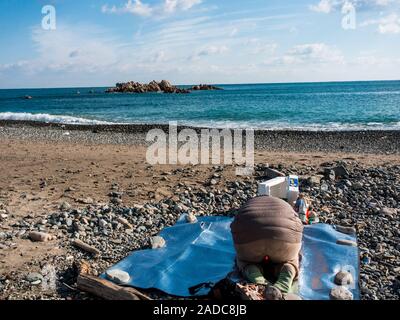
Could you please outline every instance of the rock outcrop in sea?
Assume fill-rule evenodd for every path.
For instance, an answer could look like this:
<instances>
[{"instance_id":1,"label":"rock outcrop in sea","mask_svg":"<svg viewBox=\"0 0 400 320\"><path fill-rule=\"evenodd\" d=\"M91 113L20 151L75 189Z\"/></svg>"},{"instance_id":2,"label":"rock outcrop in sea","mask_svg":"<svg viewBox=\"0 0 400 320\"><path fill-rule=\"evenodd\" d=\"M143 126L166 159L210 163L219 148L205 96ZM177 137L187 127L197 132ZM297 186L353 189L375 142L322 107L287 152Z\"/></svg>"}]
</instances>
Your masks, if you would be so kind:
<instances>
[{"instance_id":1,"label":"rock outcrop in sea","mask_svg":"<svg viewBox=\"0 0 400 320\"><path fill-rule=\"evenodd\" d=\"M147 84L143 84L138 82L131 81L124 83L117 83L116 87L110 88L105 91L108 93L148 93L152 92L175 93L186 94L192 91L205 90L222 90L222 89L209 85L201 84L188 89L176 87L166 80L163 80L159 83L153 80L153 81Z\"/></svg>"}]
</instances>

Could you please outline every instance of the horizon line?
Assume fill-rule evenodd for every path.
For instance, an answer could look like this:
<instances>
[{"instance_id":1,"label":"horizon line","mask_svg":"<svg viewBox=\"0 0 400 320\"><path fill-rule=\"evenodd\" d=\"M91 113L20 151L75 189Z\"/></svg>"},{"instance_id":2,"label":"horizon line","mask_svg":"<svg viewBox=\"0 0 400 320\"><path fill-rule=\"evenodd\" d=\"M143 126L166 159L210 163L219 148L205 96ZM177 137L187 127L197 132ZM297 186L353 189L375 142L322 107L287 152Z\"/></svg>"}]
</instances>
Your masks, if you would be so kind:
<instances>
[{"instance_id":1,"label":"horizon line","mask_svg":"<svg viewBox=\"0 0 400 320\"><path fill-rule=\"evenodd\" d=\"M379 79L381 80L373 79L369 80L338 80L316 81L299 81L277 82L260 82L226 83L200 83L203 84L219 86L246 85L272 85L279 84L283 85L288 84L305 84L328 83L345 83L368 82L393 82L400 81L400 79ZM0 87L0 90L28 90L51 89L68 89L91 88L109 88L113 86L70 86L48 87L24 87L4 88ZM193 83L191 84L172 84L175 86L192 86L200 84ZM147 82L143 82L144 85ZM133 79L129 81L134 81Z\"/></svg>"}]
</instances>

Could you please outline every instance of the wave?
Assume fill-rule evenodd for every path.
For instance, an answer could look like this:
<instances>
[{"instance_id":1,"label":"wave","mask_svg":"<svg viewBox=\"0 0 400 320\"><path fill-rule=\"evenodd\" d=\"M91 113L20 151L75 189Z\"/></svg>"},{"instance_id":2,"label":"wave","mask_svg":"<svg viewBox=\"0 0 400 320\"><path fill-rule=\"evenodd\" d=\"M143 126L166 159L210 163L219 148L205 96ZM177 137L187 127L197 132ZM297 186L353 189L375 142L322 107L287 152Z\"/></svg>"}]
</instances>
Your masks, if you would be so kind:
<instances>
[{"instance_id":1,"label":"wave","mask_svg":"<svg viewBox=\"0 0 400 320\"><path fill-rule=\"evenodd\" d=\"M194 127L217 128L243 129L266 130L270 130L305 131L361 131L380 130L384 131L393 130L400 130L400 122L382 123L375 122L363 123L340 123L336 122L322 123L303 123L301 124L297 123L265 121L236 121L206 121L202 122L188 121L183 121L178 123L180 125L185 125Z\"/></svg>"},{"instance_id":2,"label":"wave","mask_svg":"<svg viewBox=\"0 0 400 320\"><path fill-rule=\"evenodd\" d=\"M24 113L4 112L0 114L0 120L9 120L26 121L30 121L50 123L74 124L88 125L111 124L113 124L109 122L103 121L83 118L63 115L54 115L41 113L41 114Z\"/></svg>"},{"instance_id":3,"label":"wave","mask_svg":"<svg viewBox=\"0 0 400 320\"><path fill-rule=\"evenodd\" d=\"M277 121L231 121L207 120L180 120L156 119L152 120L146 119L137 119L133 121L104 121L64 115L54 115L42 113L41 114L6 112L0 113L0 120L33 121L37 122L82 125L138 125L167 125L172 121L177 122L179 126L188 126L202 128L214 128L221 129L225 128L234 129L274 130L313 131L354 131L377 130L400 130L400 122L390 122L348 123L344 122L340 123L336 122L318 123L301 123Z\"/></svg>"}]
</instances>

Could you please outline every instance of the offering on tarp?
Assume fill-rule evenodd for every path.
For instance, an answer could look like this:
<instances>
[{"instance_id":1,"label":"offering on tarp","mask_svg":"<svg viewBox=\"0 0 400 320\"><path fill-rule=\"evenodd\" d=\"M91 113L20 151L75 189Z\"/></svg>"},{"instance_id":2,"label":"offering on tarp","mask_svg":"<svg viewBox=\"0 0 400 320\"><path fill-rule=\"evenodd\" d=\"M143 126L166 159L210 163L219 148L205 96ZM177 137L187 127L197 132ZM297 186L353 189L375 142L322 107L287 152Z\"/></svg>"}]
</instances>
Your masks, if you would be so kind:
<instances>
[{"instance_id":1,"label":"offering on tarp","mask_svg":"<svg viewBox=\"0 0 400 320\"><path fill-rule=\"evenodd\" d=\"M279 177L263 182L258 185L258 196L270 196L279 198L285 200L290 204L294 206L297 199L299 195L299 180L298 176L292 175L286 177Z\"/></svg>"}]
</instances>

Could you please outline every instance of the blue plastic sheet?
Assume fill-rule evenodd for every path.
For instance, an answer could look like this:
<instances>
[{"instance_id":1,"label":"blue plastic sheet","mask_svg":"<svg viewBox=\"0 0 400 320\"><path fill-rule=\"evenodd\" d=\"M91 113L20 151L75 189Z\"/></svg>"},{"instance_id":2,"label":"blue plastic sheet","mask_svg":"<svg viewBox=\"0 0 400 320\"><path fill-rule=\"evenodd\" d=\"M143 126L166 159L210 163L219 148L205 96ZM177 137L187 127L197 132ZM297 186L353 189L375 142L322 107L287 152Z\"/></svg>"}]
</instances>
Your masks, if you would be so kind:
<instances>
[{"instance_id":1,"label":"blue plastic sheet","mask_svg":"<svg viewBox=\"0 0 400 320\"><path fill-rule=\"evenodd\" d=\"M207 295L211 287L226 277L235 270L235 251L230 229L232 218L212 216L199 218L198 223L190 224L185 222L185 217L181 218L175 226L163 230L160 234L166 241L166 247L154 250L145 250L134 252L126 258L114 266L109 270L118 269L130 273L131 279L128 285L144 289L158 289L171 295L186 297ZM350 287L355 299L359 299L358 276L359 278L358 249L354 247L335 244L338 239L344 239L356 241L355 237L337 232L332 226L321 224L305 227L303 242L301 267L299 279L299 294L303 299L320 300L329 299L329 292L334 285L333 280L336 273L342 269L351 272L356 282L354 286Z\"/></svg>"}]
</instances>

